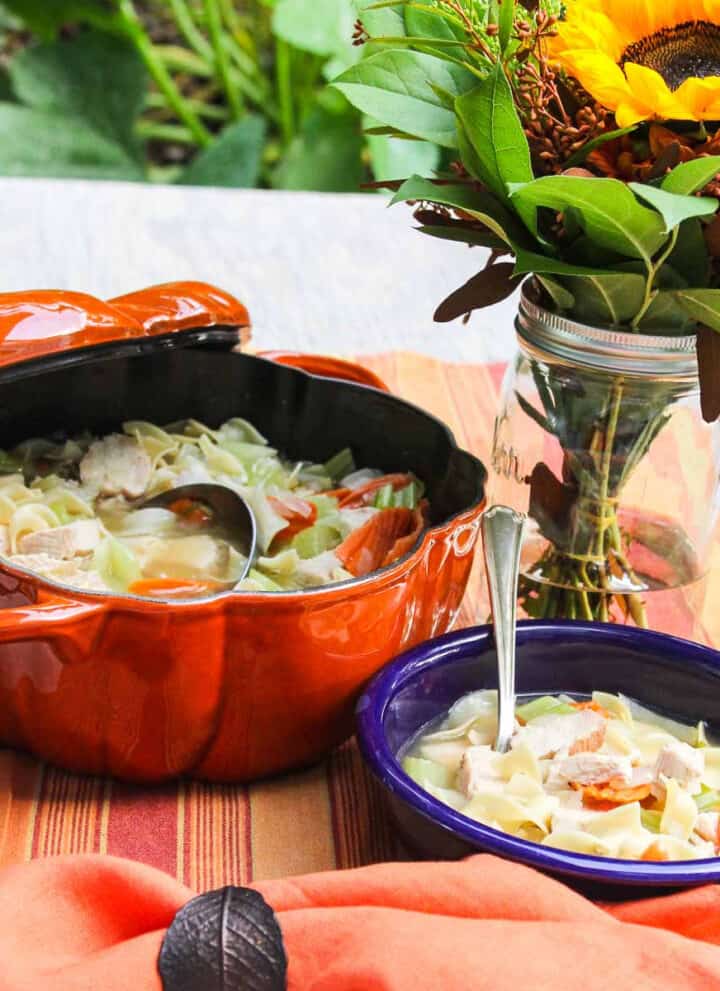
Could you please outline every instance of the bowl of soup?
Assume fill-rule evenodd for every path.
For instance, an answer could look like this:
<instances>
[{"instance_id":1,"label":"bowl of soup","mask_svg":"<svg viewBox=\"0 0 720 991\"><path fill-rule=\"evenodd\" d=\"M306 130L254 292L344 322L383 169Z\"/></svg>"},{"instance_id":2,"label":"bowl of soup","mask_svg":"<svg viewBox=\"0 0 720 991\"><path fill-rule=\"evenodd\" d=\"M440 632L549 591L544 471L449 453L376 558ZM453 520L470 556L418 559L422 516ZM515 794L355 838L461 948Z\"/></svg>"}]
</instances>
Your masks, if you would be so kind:
<instances>
[{"instance_id":1,"label":"bowl of soup","mask_svg":"<svg viewBox=\"0 0 720 991\"><path fill-rule=\"evenodd\" d=\"M586 885L678 886L720 881L720 654L709 648L657 633L606 624L527 621L518 625L516 726L508 753L499 755L492 748L497 721L496 662L491 626L449 633L406 653L376 676L357 704L358 736L364 759L385 789L395 823L407 847L417 856L457 858L478 850L489 851Z\"/></svg>"},{"instance_id":2,"label":"bowl of soup","mask_svg":"<svg viewBox=\"0 0 720 991\"><path fill-rule=\"evenodd\" d=\"M44 292L0 295L0 741L74 771L113 775L130 781L162 781L182 774L217 781L246 781L314 762L352 733L354 702L366 681L399 651L447 629L458 613L473 558L484 501L485 469L475 457L459 449L446 426L424 411L389 394L373 376L364 385L360 368L309 357L307 373L298 355L271 360L238 351L249 321L241 303L204 283L176 283L104 302L78 293ZM144 503L179 485L209 482L236 490L253 508L259 538L252 562L207 507L187 500L159 508Z\"/></svg>"}]
</instances>

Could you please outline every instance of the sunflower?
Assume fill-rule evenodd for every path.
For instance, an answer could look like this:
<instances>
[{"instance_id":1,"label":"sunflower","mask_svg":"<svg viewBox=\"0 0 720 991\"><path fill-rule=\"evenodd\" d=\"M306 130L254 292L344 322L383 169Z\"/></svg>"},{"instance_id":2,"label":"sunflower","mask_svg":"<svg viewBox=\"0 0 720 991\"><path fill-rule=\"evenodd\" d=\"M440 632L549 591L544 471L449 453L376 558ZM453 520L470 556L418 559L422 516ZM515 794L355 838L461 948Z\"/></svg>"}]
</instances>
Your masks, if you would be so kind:
<instances>
[{"instance_id":1,"label":"sunflower","mask_svg":"<svg viewBox=\"0 0 720 991\"><path fill-rule=\"evenodd\" d=\"M550 55L553 61L573 77L601 104L614 112L619 127L626 127L644 120L664 120L687 121L720 120L720 0L565 0L565 18L558 23L558 33L550 42Z\"/></svg>"}]
</instances>

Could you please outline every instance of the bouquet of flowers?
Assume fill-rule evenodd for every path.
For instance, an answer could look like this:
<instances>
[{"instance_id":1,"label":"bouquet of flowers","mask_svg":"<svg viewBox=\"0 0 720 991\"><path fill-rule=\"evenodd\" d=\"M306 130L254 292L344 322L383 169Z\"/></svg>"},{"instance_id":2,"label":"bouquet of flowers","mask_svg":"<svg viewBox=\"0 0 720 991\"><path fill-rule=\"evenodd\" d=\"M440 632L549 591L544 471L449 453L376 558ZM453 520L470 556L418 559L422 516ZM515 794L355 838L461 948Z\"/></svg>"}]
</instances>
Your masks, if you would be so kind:
<instances>
[{"instance_id":1,"label":"bouquet of flowers","mask_svg":"<svg viewBox=\"0 0 720 991\"><path fill-rule=\"evenodd\" d=\"M414 203L416 220L427 235L489 248L485 267L438 306L435 319L446 322L503 299L530 275L546 307L583 323L652 335L696 335L703 415L710 422L720 410L720 217L720 0L384 0L360 2L354 42L365 46L364 57L334 82L349 100L377 122L377 132L435 142L447 149L447 169L429 178L416 176L394 184L395 200ZM564 455L560 478L541 462L530 477L532 513L551 543L538 567L553 587L522 593L526 610L535 616L564 615L647 623L616 511L622 489L666 421L670 397L659 381L641 414L626 398L626 383L618 375L600 403L589 404L584 391L553 380L536 370L539 407L525 403L527 416L557 438Z\"/></svg>"}]
</instances>

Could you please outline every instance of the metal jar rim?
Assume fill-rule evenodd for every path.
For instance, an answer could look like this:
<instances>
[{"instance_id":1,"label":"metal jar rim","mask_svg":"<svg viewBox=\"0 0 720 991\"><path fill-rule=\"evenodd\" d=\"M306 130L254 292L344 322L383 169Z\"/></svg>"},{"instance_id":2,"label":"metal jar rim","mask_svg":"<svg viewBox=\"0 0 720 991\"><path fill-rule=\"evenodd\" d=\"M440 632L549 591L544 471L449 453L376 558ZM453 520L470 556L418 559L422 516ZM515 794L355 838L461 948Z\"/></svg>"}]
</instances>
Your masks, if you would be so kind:
<instances>
[{"instance_id":1,"label":"metal jar rim","mask_svg":"<svg viewBox=\"0 0 720 991\"><path fill-rule=\"evenodd\" d=\"M611 373L681 379L697 379L698 373L695 335L683 336L668 336L625 332L614 328L598 327L578 322L547 309L539 301L540 293L536 282L532 279L523 284L516 322L516 329L521 345L532 355L539 358L550 358L565 363Z\"/></svg>"}]
</instances>

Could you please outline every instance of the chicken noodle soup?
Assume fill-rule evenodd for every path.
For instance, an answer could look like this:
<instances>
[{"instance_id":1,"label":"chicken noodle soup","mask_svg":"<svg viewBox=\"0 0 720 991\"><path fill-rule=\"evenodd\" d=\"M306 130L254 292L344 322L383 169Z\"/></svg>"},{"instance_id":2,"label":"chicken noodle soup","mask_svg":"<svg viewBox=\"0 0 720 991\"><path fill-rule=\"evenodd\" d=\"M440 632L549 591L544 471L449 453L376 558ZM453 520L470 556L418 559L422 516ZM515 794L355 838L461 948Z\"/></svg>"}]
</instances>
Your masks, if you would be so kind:
<instances>
[{"instance_id":1,"label":"chicken noodle soup","mask_svg":"<svg viewBox=\"0 0 720 991\"><path fill-rule=\"evenodd\" d=\"M407 473L386 474L374 469L356 469L351 450L343 450L323 465L283 459L250 422L235 417L214 430L192 419L163 427L140 421L123 423L122 432L100 437L85 435L63 440L33 439L0 456L0 555L13 564L75 588L171 598L205 596L227 587L243 575L247 561L241 548L207 505L183 498L164 508L140 508L147 499L178 486L211 482L229 486L244 497L253 511L257 528L257 556L238 590L269 592L295 590L361 577L395 560L411 549L425 525L426 508L421 481Z\"/></svg>"},{"instance_id":2,"label":"chicken noodle soup","mask_svg":"<svg viewBox=\"0 0 720 991\"><path fill-rule=\"evenodd\" d=\"M668 861L716 857L720 852L720 747L709 746L703 723L691 727L673 721L620 696L594 692L591 700L580 701L564 696L535 698L516 708L517 721L508 753L500 755L492 749L497 725L497 694L492 691L477 691L460 699L441 723L419 733L403 760L404 771L427 792L470 818L523 839L579 853L626 859Z\"/></svg>"}]
</instances>

